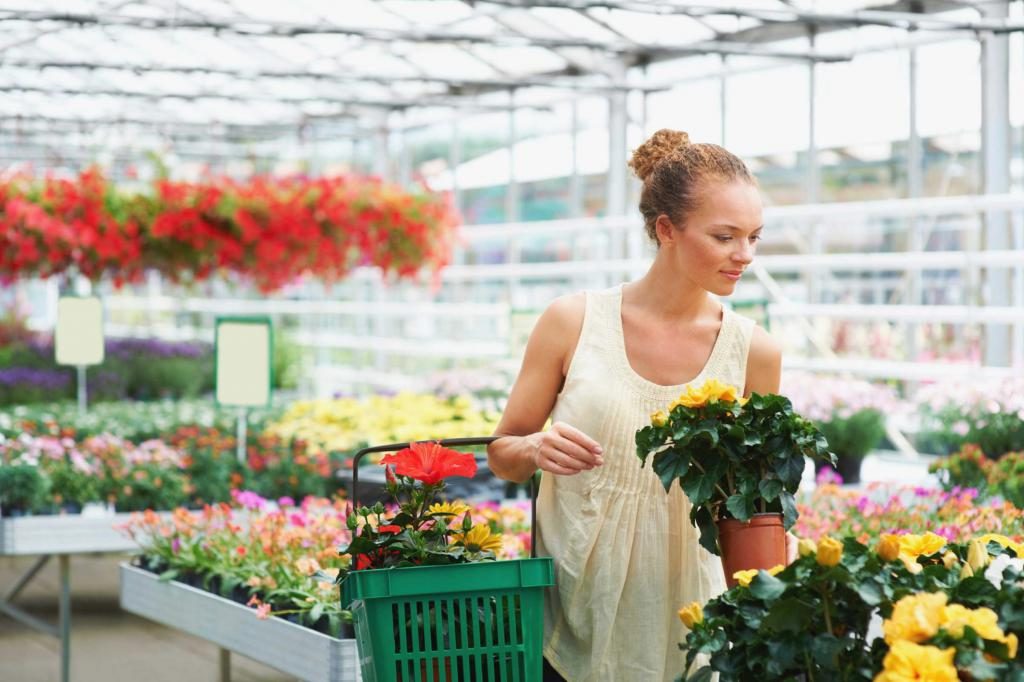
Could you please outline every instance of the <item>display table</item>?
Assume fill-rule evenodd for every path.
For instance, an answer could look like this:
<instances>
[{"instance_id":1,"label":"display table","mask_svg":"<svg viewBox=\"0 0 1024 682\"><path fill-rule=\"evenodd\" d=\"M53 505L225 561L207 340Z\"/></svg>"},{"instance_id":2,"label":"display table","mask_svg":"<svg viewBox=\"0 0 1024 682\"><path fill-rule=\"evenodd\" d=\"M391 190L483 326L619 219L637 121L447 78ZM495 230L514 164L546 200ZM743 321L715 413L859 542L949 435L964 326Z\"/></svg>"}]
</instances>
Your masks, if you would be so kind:
<instances>
[{"instance_id":1,"label":"display table","mask_svg":"<svg viewBox=\"0 0 1024 682\"><path fill-rule=\"evenodd\" d=\"M138 547L131 538L117 530L116 526L128 523L131 513L96 515L58 515L0 518L0 556L39 556L32 565L0 598L0 612L32 628L55 637L60 641L61 661L61 682L69 682L70 656L70 556L76 554L125 553L135 551ZM53 556L58 557L59 567L58 624L54 626L24 611L12 603L19 593L28 585Z\"/></svg>"},{"instance_id":2,"label":"display table","mask_svg":"<svg viewBox=\"0 0 1024 682\"><path fill-rule=\"evenodd\" d=\"M307 682L355 682L361 680L355 639L337 639L279 618L259 619L253 609L206 591L173 581L161 582L156 574L122 563L121 568L120 602L124 610L209 641L221 648L221 681L230 680L230 651L235 652Z\"/></svg>"}]
</instances>

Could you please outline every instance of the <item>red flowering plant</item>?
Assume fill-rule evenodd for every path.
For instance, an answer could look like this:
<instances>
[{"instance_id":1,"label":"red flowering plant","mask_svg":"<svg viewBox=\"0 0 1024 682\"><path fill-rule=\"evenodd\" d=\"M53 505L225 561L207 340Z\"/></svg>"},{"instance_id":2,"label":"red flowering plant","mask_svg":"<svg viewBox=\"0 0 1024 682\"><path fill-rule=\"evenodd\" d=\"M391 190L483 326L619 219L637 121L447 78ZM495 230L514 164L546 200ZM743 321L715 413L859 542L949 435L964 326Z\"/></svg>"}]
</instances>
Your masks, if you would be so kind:
<instances>
[{"instance_id":1,"label":"red flowering plant","mask_svg":"<svg viewBox=\"0 0 1024 682\"><path fill-rule=\"evenodd\" d=\"M396 504L387 506L380 502L370 506L362 506L348 516L347 522L352 534L351 543L339 552L351 557L349 567L338 575L338 583L343 582L349 570L453 564L495 559L502 546L502 536L493 532L486 522L474 524L471 508L465 504L439 501L446 479L453 476L472 477L478 469L473 455L445 448L436 442L415 442L409 447L381 458L386 470L388 492Z\"/></svg>"}]
</instances>

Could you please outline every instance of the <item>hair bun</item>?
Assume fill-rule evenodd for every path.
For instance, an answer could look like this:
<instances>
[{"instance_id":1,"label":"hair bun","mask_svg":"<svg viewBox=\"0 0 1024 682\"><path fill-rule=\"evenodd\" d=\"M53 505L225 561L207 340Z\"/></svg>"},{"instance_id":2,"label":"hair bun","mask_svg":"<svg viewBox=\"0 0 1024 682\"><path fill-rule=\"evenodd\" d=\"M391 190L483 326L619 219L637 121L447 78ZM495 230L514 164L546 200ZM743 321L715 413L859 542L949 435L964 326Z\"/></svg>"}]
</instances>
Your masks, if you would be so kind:
<instances>
[{"instance_id":1,"label":"hair bun","mask_svg":"<svg viewBox=\"0 0 1024 682\"><path fill-rule=\"evenodd\" d=\"M681 150L690 143L688 133L669 129L660 129L633 152L629 165L639 179L646 182L657 166L665 160L678 156Z\"/></svg>"}]
</instances>

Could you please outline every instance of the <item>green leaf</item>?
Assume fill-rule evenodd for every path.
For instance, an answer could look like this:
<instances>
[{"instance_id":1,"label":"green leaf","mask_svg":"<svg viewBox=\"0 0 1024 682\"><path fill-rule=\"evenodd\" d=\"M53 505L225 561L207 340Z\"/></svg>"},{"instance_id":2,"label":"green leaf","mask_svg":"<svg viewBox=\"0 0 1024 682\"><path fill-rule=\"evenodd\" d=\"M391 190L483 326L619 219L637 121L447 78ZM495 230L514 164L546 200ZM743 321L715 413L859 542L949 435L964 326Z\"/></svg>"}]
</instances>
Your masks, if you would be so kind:
<instances>
[{"instance_id":1,"label":"green leaf","mask_svg":"<svg viewBox=\"0 0 1024 682\"><path fill-rule=\"evenodd\" d=\"M779 579L762 570L752 580L749 587L751 595L757 598L767 601L771 601L779 598L786 590L786 583Z\"/></svg>"},{"instance_id":2,"label":"green leaf","mask_svg":"<svg viewBox=\"0 0 1024 682\"><path fill-rule=\"evenodd\" d=\"M711 666L703 666L697 670L690 676L687 678L687 682L710 682L713 678L713 672Z\"/></svg>"},{"instance_id":3,"label":"green leaf","mask_svg":"<svg viewBox=\"0 0 1024 682\"><path fill-rule=\"evenodd\" d=\"M859 597L869 606L878 606L882 601L882 591L880 587L876 582L868 580L857 585L856 590Z\"/></svg>"},{"instance_id":4,"label":"green leaf","mask_svg":"<svg viewBox=\"0 0 1024 682\"><path fill-rule=\"evenodd\" d=\"M179 573L178 569L169 569L159 574L158 578L159 582L168 582L173 580L178 577Z\"/></svg>"},{"instance_id":5,"label":"green leaf","mask_svg":"<svg viewBox=\"0 0 1024 682\"><path fill-rule=\"evenodd\" d=\"M783 486L781 481L774 479L765 479L760 481L758 488L761 495L765 500L770 502L774 500L779 496L783 489Z\"/></svg>"},{"instance_id":6,"label":"green leaf","mask_svg":"<svg viewBox=\"0 0 1024 682\"><path fill-rule=\"evenodd\" d=\"M811 606L795 598L781 599L773 605L761 626L777 632L801 632L806 629L813 614L813 610Z\"/></svg>"},{"instance_id":7,"label":"green leaf","mask_svg":"<svg viewBox=\"0 0 1024 682\"><path fill-rule=\"evenodd\" d=\"M690 458L674 447L655 454L652 464L652 469L659 477L667 493L670 489L672 484L677 478L684 477L689 469Z\"/></svg>"},{"instance_id":8,"label":"green leaf","mask_svg":"<svg viewBox=\"0 0 1024 682\"><path fill-rule=\"evenodd\" d=\"M779 497L781 503L783 515L783 524L785 529L788 530L794 525L798 517L798 513L794 497L790 492L782 492Z\"/></svg>"},{"instance_id":9,"label":"green leaf","mask_svg":"<svg viewBox=\"0 0 1024 682\"><path fill-rule=\"evenodd\" d=\"M309 613L309 621L311 625L315 625L322 615L323 614L324 604L318 601L312 608Z\"/></svg>"},{"instance_id":10,"label":"green leaf","mask_svg":"<svg viewBox=\"0 0 1024 682\"><path fill-rule=\"evenodd\" d=\"M748 521L751 517L754 511L753 502L745 496L737 494L738 495L731 495L726 501L726 507L733 518L742 521Z\"/></svg>"},{"instance_id":11,"label":"green leaf","mask_svg":"<svg viewBox=\"0 0 1024 682\"><path fill-rule=\"evenodd\" d=\"M814 638L811 647L811 652L814 659L817 663L827 670L837 670L839 666L839 655L845 647L845 643L834 636L827 633L824 633Z\"/></svg>"}]
</instances>

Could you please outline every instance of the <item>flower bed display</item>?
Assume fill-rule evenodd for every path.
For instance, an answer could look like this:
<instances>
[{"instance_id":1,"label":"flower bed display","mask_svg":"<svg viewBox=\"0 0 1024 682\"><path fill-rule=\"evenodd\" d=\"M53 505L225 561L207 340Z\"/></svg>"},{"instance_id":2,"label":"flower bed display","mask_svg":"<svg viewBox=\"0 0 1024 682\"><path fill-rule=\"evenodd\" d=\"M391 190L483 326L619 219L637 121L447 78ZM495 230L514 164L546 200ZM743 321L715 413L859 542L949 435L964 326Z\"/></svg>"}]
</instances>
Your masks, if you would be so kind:
<instances>
[{"instance_id":1,"label":"flower bed display","mask_svg":"<svg viewBox=\"0 0 1024 682\"><path fill-rule=\"evenodd\" d=\"M947 454L957 451L965 444L977 444L988 457L996 459L1008 452L1024 450L1024 377L1011 377L1001 380L973 379L969 382L940 382L922 387L914 397L922 421L917 440L920 451Z\"/></svg>"},{"instance_id":2,"label":"flower bed display","mask_svg":"<svg viewBox=\"0 0 1024 682\"><path fill-rule=\"evenodd\" d=\"M756 680L872 680L876 682L986 680L1018 680L1024 678L1024 666L1018 658L1018 638L1024 634L1024 561L1015 557L1021 546L1003 537L977 539L969 543L949 544L940 536L928 533L921 535L885 535L870 547L850 537L840 542L827 535L816 544L805 539L801 544L801 558L787 567L738 574L739 584L705 605L689 604L679 614L689 631L683 645L691 671L685 679L707 681L715 671L722 682ZM878 633L871 631L874 618L885 619Z\"/></svg>"},{"instance_id":3,"label":"flower bed display","mask_svg":"<svg viewBox=\"0 0 1024 682\"><path fill-rule=\"evenodd\" d=\"M870 542L884 533L920 533L932 531L952 542L962 542L981 533L999 533L1019 541L1024 539L1024 511L1006 502L995 500L982 503L976 489L943 490L909 486L873 483L860 490L853 490L830 484L819 485L806 503L798 505L799 518L792 531L798 536L814 539L827 535L855 537L862 542Z\"/></svg>"},{"instance_id":4,"label":"flower bed display","mask_svg":"<svg viewBox=\"0 0 1024 682\"><path fill-rule=\"evenodd\" d=\"M395 396L373 396L367 399L341 398L330 400L299 401L290 405L279 420L267 426L267 432L286 439L299 438L316 450L354 454L356 450L370 443L384 443L464 437L493 432L499 415L478 410L467 397L457 397L444 399L424 394L400 393Z\"/></svg>"},{"instance_id":5,"label":"flower bed display","mask_svg":"<svg viewBox=\"0 0 1024 682\"><path fill-rule=\"evenodd\" d=\"M966 487L971 487L978 490L982 498L995 497L1005 500L1018 508L1024 508L1024 451L1016 452L1006 452L996 460L987 457L980 447L974 444L965 444L959 451L930 465L929 471L937 474L944 489L948 490Z\"/></svg>"},{"instance_id":6,"label":"flower bed display","mask_svg":"<svg viewBox=\"0 0 1024 682\"><path fill-rule=\"evenodd\" d=\"M340 609L338 592L333 580L349 560L338 556L338 547L347 545L351 535L345 501L310 497L297 504L292 499L269 500L247 491L234 493L235 507L224 504L208 506L198 511L177 508L170 517L149 512L133 515L123 530L142 550L134 564L163 578L201 588L249 606L252 618L278 616L337 638L349 615ZM523 532L525 512L521 502L466 507L474 524L488 523L491 533L515 536ZM500 544L497 553L504 558L520 558L529 554L528 539Z\"/></svg>"},{"instance_id":7,"label":"flower bed display","mask_svg":"<svg viewBox=\"0 0 1024 682\"><path fill-rule=\"evenodd\" d=\"M358 265L373 265L401 277L411 277L424 268L437 272L449 262L458 218L446 197L425 191L408 192L374 178L257 178L243 183L227 178L210 178L198 183L159 179L145 192L130 194L118 190L93 168L72 179L13 176L0 180L0 272L7 283L21 277L46 277L73 271L95 280L109 276L116 284L140 280L145 270L156 270L173 281L205 279L216 273L231 273L252 282L263 291L274 291L305 274L336 282Z\"/></svg>"}]
</instances>

